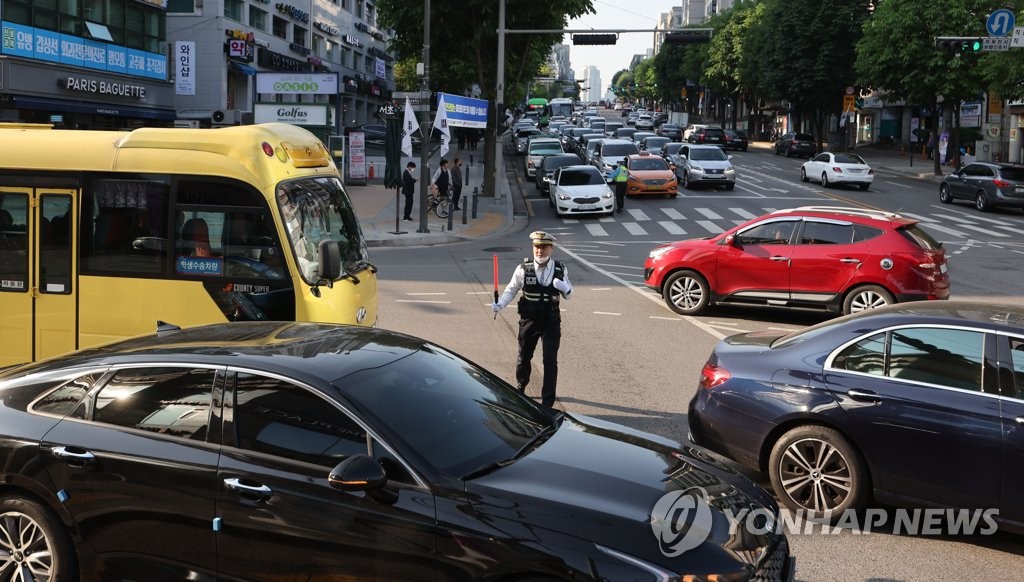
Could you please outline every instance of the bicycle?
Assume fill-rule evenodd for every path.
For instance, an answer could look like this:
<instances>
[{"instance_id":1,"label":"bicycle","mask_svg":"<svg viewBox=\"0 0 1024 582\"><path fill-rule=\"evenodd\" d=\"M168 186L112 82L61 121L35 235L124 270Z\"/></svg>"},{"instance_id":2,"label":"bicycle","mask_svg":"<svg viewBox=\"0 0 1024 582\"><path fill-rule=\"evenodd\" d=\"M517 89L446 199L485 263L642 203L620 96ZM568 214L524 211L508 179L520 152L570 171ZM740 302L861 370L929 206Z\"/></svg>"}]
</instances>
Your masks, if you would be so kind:
<instances>
[{"instance_id":1,"label":"bicycle","mask_svg":"<svg viewBox=\"0 0 1024 582\"><path fill-rule=\"evenodd\" d=\"M435 195L431 194L428 199L427 206L427 212L434 211L439 218L447 218L451 212L451 198L448 194L442 195Z\"/></svg>"}]
</instances>

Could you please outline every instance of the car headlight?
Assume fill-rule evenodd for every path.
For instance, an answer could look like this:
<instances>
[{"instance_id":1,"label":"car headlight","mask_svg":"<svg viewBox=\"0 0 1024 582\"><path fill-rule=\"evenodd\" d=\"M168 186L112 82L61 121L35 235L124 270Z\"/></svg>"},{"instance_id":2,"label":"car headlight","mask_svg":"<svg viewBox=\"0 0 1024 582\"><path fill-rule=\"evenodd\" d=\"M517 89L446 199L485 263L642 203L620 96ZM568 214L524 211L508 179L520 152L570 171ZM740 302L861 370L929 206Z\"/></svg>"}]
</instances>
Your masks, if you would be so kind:
<instances>
[{"instance_id":1,"label":"car headlight","mask_svg":"<svg viewBox=\"0 0 1024 582\"><path fill-rule=\"evenodd\" d=\"M613 193L609 190L606 190L602 195L603 200L604 199L609 199L613 197Z\"/></svg>"},{"instance_id":2,"label":"car headlight","mask_svg":"<svg viewBox=\"0 0 1024 582\"><path fill-rule=\"evenodd\" d=\"M566 200L570 199L570 196L562 192L557 192L556 197L560 200Z\"/></svg>"},{"instance_id":3,"label":"car headlight","mask_svg":"<svg viewBox=\"0 0 1024 582\"><path fill-rule=\"evenodd\" d=\"M698 166L691 166L690 170L691 172L700 174L704 173L704 169L702 167Z\"/></svg>"},{"instance_id":4,"label":"car headlight","mask_svg":"<svg viewBox=\"0 0 1024 582\"><path fill-rule=\"evenodd\" d=\"M663 246L652 249L649 253L649 258L656 260L669 251L672 248L669 246Z\"/></svg>"},{"instance_id":5,"label":"car headlight","mask_svg":"<svg viewBox=\"0 0 1024 582\"><path fill-rule=\"evenodd\" d=\"M724 170L724 172L727 176L731 175L735 175L735 170L733 167L729 167Z\"/></svg>"}]
</instances>

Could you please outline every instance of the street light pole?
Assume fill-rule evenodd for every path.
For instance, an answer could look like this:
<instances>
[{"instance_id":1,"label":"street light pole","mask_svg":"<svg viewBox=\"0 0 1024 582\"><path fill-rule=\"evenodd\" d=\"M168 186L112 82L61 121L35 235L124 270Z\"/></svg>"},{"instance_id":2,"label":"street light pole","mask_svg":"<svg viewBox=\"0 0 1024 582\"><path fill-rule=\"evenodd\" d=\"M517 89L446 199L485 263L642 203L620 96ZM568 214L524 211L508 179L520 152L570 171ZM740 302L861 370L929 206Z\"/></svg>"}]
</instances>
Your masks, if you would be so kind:
<instances>
[{"instance_id":1,"label":"street light pole","mask_svg":"<svg viewBox=\"0 0 1024 582\"><path fill-rule=\"evenodd\" d=\"M503 134L499 132L501 121L504 115L505 48L505 18L506 0L499 0L497 66L497 76L495 108L495 129L494 152L495 168L501 167L498 162L501 158L502 152ZM499 178L495 171L491 171L493 178L493 195L497 201L501 199L501 190L497 185Z\"/></svg>"},{"instance_id":2,"label":"street light pole","mask_svg":"<svg viewBox=\"0 0 1024 582\"><path fill-rule=\"evenodd\" d=\"M427 99L421 100L427 104L422 108L422 117L420 121L421 148L420 161L420 186L419 223L418 233L428 233L427 217L428 213L427 203L430 190L429 150L431 145L429 73L430 63L430 0L424 0L424 26L423 49L423 77L421 91L421 97L425 95Z\"/></svg>"}]
</instances>

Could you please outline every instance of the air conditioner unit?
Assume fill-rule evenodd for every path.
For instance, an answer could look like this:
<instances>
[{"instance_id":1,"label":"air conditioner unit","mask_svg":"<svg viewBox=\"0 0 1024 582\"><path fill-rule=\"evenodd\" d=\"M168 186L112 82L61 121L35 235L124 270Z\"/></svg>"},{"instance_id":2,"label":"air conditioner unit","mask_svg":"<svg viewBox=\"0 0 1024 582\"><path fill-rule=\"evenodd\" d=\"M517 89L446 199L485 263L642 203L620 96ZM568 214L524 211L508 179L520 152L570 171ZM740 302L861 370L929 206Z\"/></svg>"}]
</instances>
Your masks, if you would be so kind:
<instances>
[{"instance_id":1,"label":"air conditioner unit","mask_svg":"<svg viewBox=\"0 0 1024 582\"><path fill-rule=\"evenodd\" d=\"M211 117L212 123L215 125L237 125L240 117L238 110L231 109L233 110L215 110Z\"/></svg>"},{"instance_id":2,"label":"air conditioner unit","mask_svg":"<svg viewBox=\"0 0 1024 582\"><path fill-rule=\"evenodd\" d=\"M178 128L200 128L201 126L200 120L192 119L179 119L174 121L173 127Z\"/></svg>"}]
</instances>

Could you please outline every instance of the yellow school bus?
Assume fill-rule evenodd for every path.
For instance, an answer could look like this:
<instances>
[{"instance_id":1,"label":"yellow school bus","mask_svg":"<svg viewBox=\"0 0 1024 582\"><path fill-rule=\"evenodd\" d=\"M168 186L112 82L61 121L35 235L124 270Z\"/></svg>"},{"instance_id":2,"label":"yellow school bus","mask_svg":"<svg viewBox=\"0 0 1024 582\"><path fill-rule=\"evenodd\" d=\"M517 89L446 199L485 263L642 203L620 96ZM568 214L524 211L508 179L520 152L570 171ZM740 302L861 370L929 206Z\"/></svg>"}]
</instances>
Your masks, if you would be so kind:
<instances>
[{"instance_id":1,"label":"yellow school bus","mask_svg":"<svg viewBox=\"0 0 1024 582\"><path fill-rule=\"evenodd\" d=\"M214 129L143 128L128 132L56 130L49 125L0 124L0 366L26 362L120 338L154 331L160 322L183 327L212 322L254 320L315 321L375 325L377 317L377 281L363 235L334 161L314 134L296 126L274 123Z\"/></svg>"}]
</instances>

